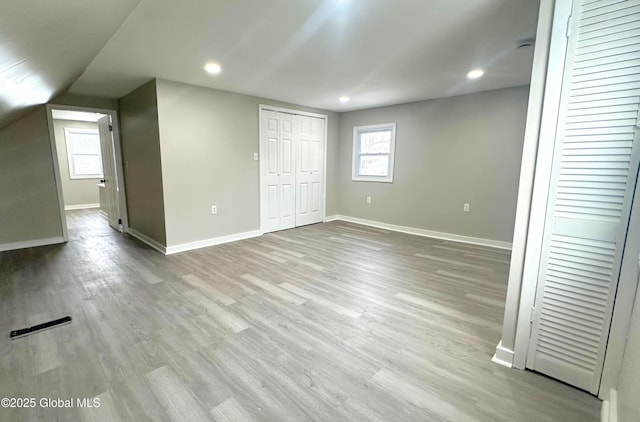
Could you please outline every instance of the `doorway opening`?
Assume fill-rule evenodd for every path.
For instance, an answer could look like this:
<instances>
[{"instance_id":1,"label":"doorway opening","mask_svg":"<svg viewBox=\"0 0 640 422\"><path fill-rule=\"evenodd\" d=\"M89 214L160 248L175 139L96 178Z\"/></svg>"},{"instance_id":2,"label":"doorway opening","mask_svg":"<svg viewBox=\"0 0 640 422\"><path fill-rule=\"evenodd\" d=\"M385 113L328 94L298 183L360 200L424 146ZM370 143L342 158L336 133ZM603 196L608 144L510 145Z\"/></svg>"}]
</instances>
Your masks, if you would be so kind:
<instances>
[{"instance_id":1,"label":"doorway opening","mask_svg":"<svg viewBox=\"0 0 640 422\"><path fill-rule=\"evenodd\" d=\"M79 240L99 236L111 235L127 231L126 199L124 189L122 164L116 111L81 107L51 105L47 105L47 113L51 146L54 159L54 169L58 194L64 241Z\"/></svg>"}]
</instances>

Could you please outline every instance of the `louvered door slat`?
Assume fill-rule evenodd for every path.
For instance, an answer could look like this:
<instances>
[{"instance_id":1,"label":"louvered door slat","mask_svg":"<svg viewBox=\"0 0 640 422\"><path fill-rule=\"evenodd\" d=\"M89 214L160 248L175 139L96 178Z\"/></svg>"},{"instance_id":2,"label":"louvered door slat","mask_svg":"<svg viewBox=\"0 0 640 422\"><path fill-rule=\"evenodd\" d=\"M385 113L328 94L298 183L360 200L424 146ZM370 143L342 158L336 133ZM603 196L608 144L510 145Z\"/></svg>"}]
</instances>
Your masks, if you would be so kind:
<instances>
[{"instance_id":1,"label":"louvered door slat","mask_svg":"<svg viewBox=\"0 0 640 422\"><path fill-rule=\"evenodd\" d=\"M582 12L581 19L583 23L582 27L583 27L592 23L597 23L603 20L606 20L614 18L622 18L630 13L619 13L635 7L626 1L618 2L609 1L605 3L599 3L600 7L589 9L585 7ZM593 19L598 19L594 21Z\"/></svg>"},{"instance_id":2,"label":"louvered door slat","mask_svg":"<svg viewBox=\"0 0 640 422\"><path fill-rule=\"evenodd\" d=\"M579 39L580 41L604 36L633 30L638 28L635 25L640 19L637 15L630 15L614 20L615 21L604 20L600 22L589 25L582 26L579 35Z\"/></svg>"},{"instance_id":3,"label":"louvered door slat","mask_svg":"<svg viewBox=\"0 0 640 422\"><path fill-rule=\"evenodd\" d=\"M569 109L567 113L567 117L573 117L577 118L580 117L587 118L592 115L599 115L603 113L638 113L638 106L636 102L630 102L629 104L615 105L605 105L599 106L597 105L591 108L587 107L584 107L576 109ZM637 71L640 72L640 66L637 66Z\"/></svg>"},{"instance_id":4,"label":"louvered door slat","mask_svg":"<svg viewBox=\"0 0 640 422\"><path fill-rule=\"evenodd\" d=\"M545 310L544 317L539 320L541 321L545 321L555 326L560 326L563 324L577 332L580 330L585 333L593 333L599 331L602 325L598 322L592 322L586 319L577 317L573 313L562 312L565 310L543 305ZM600 339L597 336L594 338Z\"/></svg>"},{"instance_id":5,"label":"louvered door slat","mask_svg":"<svg viewBox=\"0 0 640 422\"><path fill-rule=\"evenodd\" d=\"M628 0L612 0L604 4L601 0L585 0L582 4L582 10L585 12L590 11L596 9L600 9L607 6L608 4L621 3L622 3Z\"/></svg>"},{"instance_id":6,"label":"louvered door slat","mask_svg":"<svg viewBox=\"0 0 640 422\"><path fill-rule=\"evenodd\" d=\"M568 44L549 195L534 317L527 366L593 393L598 391L608 333L632 198L638 169L638 115L640 99L640 0L614 1L597 0L591 1L575 0L573 13L574 24Z\"/></svg>"},{"instance_id":7,"label":"louvered door slat","mask_svg":"<svg viewBox=\"0 0 640 422\"><path fill-rule=\"evenodd\" d=\"M584 67L580 69L574 69L574 72L572 76L579 78L597 76L606 72L615 71L636 67L640 65L640 58L632 56L625 60L618 60L614 62L606 61L603 64Z\"/></svg>"},{"instance_id":8,"label":"louvered door slat","mask_svg":"<svg viewBox=\"0 0 640 422\"><path fill-rule=\"evenodd\" d=\"M582 40L582 46L587 47L605 44L608 42L617 41L622 43L626 42L631 43L637 42L637 37L640 36L640 30L629 30L631 31L626 31L615 33L605 36Z\"/></svg>"},{"instance_id":9,"label":"louvered door slat","mask_svg":"<svg viewBox=\"0 0 640 422\"><path fill-rule=\"evenodd\" d=\"M583 113L567 116L567 122L570 123L598 122L612 120L635 120L637 116L637 110L633 109L626 111L615 111L608 109L604 109L597 112L587 114Z\"/></svg>"},{"instance_id":10,"label":"louvered door slat","mask_svg":"<svg viewBox=\"0 0 640 422\"><path fill-rule=\"evenodd\" d=\"M572 357L579 359L584 362L591 364L595 363L597 356L590 348L586 342L579 342L569 338L564 341L558 341L558 336L551 332L541 329L540 339L543 346L549 347L567 354Z\"/></svg>"},{"instance_id":11,"label":"louvered door slat","mask_svg":"<svg viewBox=\"0 0 640 422\"><path fill-rule=\"evenodd\" d=\"M637 95L631 95L626 97L621 98L607 99L592 101L582 101L578 102L576 101L569 103L568 108L569 112L574 111L578 113L583 109L589 108L600 107L606 107L617 106L627 104L633 104L636 108L638 105L639 99Z\"/></svg>"},{"instance_id":12,"label":"louvered door slat","mask_svg":"<svg viewBox=\"0 0 640 422\"><path fill-rule=\"evenodd\" d=\"M578 327L571 325L564 324L555 320L552 321L542 320L541 325L547 333L561 337L564 336L578 342L588 345L594 341L598 341L598 338L582 330Z\"/></svg>"},{"instance_id":13,"label":"louvered door slat","mask_svg":"<svg viewBox=\"0 0 640 422\"><path fill-rule=\"evenodd\" d=\"M593 294L594 297L600 297L606 293L607 288L605 287L597 286L576 282L570 279L565 278L561 277L557 277L552 274L548 274L547 279L550 282L552 282L559 286L565 286L569 288L581 289L585 295Z\"/></svg>"},{"instance_id":14,"label":"louvered door slat","mask_svg":"<svg viewBox=\"0 0 640 422\"><path fill-rule=\"evenodd\" d=\"M609 56L576 62L574 66L576 70L582 70L582 72L593 72L595 68L602 68L611 70L628 67L628 62L637 59L637 54L634 50L626 53L615 56Z\"/></svg>"}]
</instances>

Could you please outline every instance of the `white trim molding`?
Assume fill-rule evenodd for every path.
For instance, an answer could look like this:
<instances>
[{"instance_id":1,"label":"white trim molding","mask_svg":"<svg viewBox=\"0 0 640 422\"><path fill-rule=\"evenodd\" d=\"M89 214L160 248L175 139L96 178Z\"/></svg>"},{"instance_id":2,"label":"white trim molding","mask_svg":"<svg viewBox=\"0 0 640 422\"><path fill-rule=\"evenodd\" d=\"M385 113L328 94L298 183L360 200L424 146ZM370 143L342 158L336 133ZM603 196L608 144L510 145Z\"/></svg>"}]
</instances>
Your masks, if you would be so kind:
<instances>
[{"instance_id":1,"label":"white trim molding","mask_svg":"<svg viewBox=\"0 0 640 422\"><path fill-rule=\"evenodd\" d=\"M132 236L146 244L161 253L166 255L166 247L155 240L130 227L129 226L127 233Z\"/></svg>"},{"instance_id":2,"label":"white trim molding","mask_svg":"<svg viewBox=\"0 0 640 422\"><path fill-rule=\"evenodd\" d=\"M534 172L533 179L528 178L526 186L521 186L525 200L522 211L529 215L525 238L523 232L525 228L524 215L516 217L516 230L519 234L518 267L511 270L508 286L506 309L511 310L509 314L505 313L502 338L510 347L513 340L514 359L513 367L525 370L530 338L530 316L535 300L542 249L543 237L551 179L551 170L558 120L568 38L566 34L572 7L572 1L556 1L554 5L553 17L544 19L543 25L552 23L546 72L545 87L541 116L532 117L532 124L539 124L537 152L535 166L531 166L530 155L526 160L529 165L526 170L530 174ZM554 2L544 1L546 11Z\"/></svg>"},{"instance_id":3,"label":"white trim molding","mask_svg":"<svg viewBox=\"0 0 640 422\"><path fill-rule=\"evenodd\" d=\"M601 411L601 422L618 422L617 411L618 407L617 400L617 390L611 388L609 395L609 399L603 401Z\"/></svg>"},{"instance_id":4,"label":"white trim molding","mask_svg":"<svg viewBox=\"0 0 640 422\"><path fill-rule=\"evenodd\" d=\"M497 364L508 368L512 368L512 364L514 355L513 351L506 348L502 346L502 341L496 346L496 352L492 358L491 361Z\"/></svg>"},{"instance_id":5,"label":"white trim molding","mask_svg":"<svg viewBox=\"0 0 640 422\"><path fill-rule=\"evenodd\" d=\"M63 243L66 241L63 237L53 237L51 238L37 239L19 242L0 244L0 252L28 248L43 246L58 244Z\"/></svg>"},{"instance_id":6,"label":"white trim molding","mask_svg":"<svg viewBox=\"0 0 640 422\"><path fill-rule=\"evenodd\" d=\"M91 203L89 204L68 205L64 206L65 211L74 210L86 209L99 208L101 204L97 203Z\"/></svg>"},{"instance_id":7,"label":"white trim molding","mask_svg":"<svg viewBox=\"0 0 640 422\"><path fill-rule=\"evenodd\" d=\"M208 239L170 246L166 248L165 254L169 255L188 251L207 247L214 246L237 241L262 236L263 232L257 230L253 231L245 232L235 234Z\"/></svg>"},{"instance_id":8,"label":"white trim molding","mask_svg":"<svg viewBox=\"0 0 640 422\"><path fill-rule=\"evenodd\" d=\"M511 250L512 244L508 242L499 241L490 239L479 238L447 233L428 230L398 225L347 216L341 215L335 215L325 219L326 222L338 220L348 222L399 232L426 237L469 244L485 246L500 249Z\"/></svg>"}]
</instances>

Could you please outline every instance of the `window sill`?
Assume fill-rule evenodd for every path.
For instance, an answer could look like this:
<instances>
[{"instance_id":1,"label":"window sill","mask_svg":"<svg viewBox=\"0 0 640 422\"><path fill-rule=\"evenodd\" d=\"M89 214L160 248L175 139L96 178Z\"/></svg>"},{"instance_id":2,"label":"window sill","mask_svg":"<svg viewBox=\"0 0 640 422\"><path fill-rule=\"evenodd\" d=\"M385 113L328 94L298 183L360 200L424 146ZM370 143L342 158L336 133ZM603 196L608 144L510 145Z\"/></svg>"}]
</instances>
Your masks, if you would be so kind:
<instances>
[{"instance_id":1,"label":"window sill","mask_svg":"<svg viewBox=\"0 0 640 422\"><path fill-rule=\"evenodd\" d=\"M365 176L353 176L351 181L358 182L368 182L389 183L393 183L393 179L391 177L387 177Z\"/></svg>"}]
</instances>

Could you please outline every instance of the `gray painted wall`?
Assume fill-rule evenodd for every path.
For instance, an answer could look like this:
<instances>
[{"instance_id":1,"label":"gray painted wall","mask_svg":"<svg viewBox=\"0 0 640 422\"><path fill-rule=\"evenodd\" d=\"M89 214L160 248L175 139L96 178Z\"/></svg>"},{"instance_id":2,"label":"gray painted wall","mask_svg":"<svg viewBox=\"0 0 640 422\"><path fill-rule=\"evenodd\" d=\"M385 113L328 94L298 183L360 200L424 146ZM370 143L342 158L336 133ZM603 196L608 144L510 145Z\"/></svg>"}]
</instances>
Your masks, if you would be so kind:
<instances>
[{"instance_id":1,"label":"gray painted wall","mask_svg":"<svg viewBox=\"0 0 640 422\"><path fill-rule=\"evenodd\" d=\"M328 214L337 210L335 194L336 174L334 164L336 156L338 119L336 114L314 109L243 95L158 79L157 83L160 136L162 155L162 171L167 229L167 242L169 246L260 229L259 188L259 161L253 161L253 153L259 151L259 104L266 104L329 115L328 142L328 167L327 172ZM212 215L210 211L212 205L218 205L218 215Z\"/></svg>"},{"instance_id":2,"label":"gray painted wall","mask_svg":"<svg viewBox=\"0 0 640 422\"><path fill-rule=\"evenodd\" d=\"M92 204L99 203L99 191L97 185L101 179L71 179L66 145L65 128L88 129L93 129L98 130L98 123L64 120L53 120L55 139L61 178L64 201L65 206Z\"/></svg>"},{"instance_id":3,"label":"gray painted wall","mask_svg":"<svg viewBox=\"0 0 640 422\"><path fill-rule=\"evenodd\" d=\"M153 80L119 99L120 132L124 167L124 174L127 198L127 208L130 227L161 244L166 246L165 214L164 204L162 165L160 150L156 82Z\"/></svg>"},{"instance_id":4,"label":"gray painted wall","mask_svg":"<svg viewBox=\"0 0 640 422\"><path fill-rule=\"evenodd\" d=\"M516 87L456 97L344 113L340 116L338 163L338 214L416 228L507 242L512 240L529 87ZM353 126L389 123L397 123L394 183L353 182L351 178L352 164ZM471 213L463 212L463 203L471 203ZM366 204L366 196L372 196L372 204Z\"/></svg>"},{"instance_id":5,"label":"gray painted wall","mask_svg":"<svg viewBox=\"0 0 640 422\"><path fill-rule=\"evenodd\" d=\"M0 244L59 237L63 235L53 163L53 158L49 136L45 107L41 106L0 131L0 199Z\"/></svg>"},{"instance_id":6,"label":"gray painted wall","mask_svg":"<svg viewBox=\"0 0 640 422\"><path fill-rule=\"evenodd\" d=\"M618 386L618 407L619 415L618 420L623 422L632 421L640 421L640 318L640 288L636 293L634 309L628 335L627 341L621 366L620 376Z\"/></svg>"}]
</instances>

